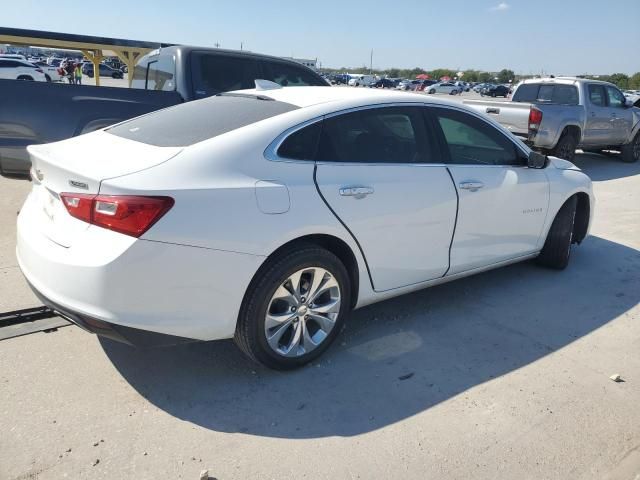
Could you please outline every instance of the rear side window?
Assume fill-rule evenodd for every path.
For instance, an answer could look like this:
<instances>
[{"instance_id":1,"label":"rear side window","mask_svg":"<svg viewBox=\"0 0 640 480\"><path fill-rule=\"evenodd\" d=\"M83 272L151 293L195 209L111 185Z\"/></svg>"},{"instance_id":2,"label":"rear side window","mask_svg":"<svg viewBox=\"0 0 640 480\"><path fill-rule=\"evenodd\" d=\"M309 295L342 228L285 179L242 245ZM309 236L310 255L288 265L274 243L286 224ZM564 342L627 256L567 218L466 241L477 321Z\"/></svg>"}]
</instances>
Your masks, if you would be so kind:
<instances>
[{"instance_id":1,"label":"rear side window","mask_svg":"<svg viewBox=\"0 0 640 480\"><path fill-rule=\"evenodd\" d=\"M588 87L589 97L590 103L596 106L600 106L602 107L606 106L605 95L604 89L602 85L590 84Z\"/></svg>"},{"instance_id":2,"label":"rear side window","mask_svg":"<svg viewBox=\"0 0 640 480\"><path fill-rule=\"evenodd\" d=\"M150 90L171 91L175 91L175 61L173 55L159 55L156 60L149 62L146 74L146 89Z\"/></svg>"},{"instance_id":3,"label":"rear side window","mask_svg":"<svg viewBox=\"0 0 640 480\"><path fill-rule=\"evenodd\" d=\"M201 98L229 91L255 88L254 80L260 78L256 60L249 56L239 57L228 55L214 55L206 53L192 52L191 57L193 90L196 97Z\"/></svg>"},{"instance_id":4,"label":"rear side window","mask_svg":"<svg viewBox=\"0 0 640 480\"><path fill-rule=\"evenodd\" d=\"M621 108L625 106L625 98L623 94L616 88L611 86L606 86L606 88L608 99L608 103L610 107Z\"/></svg>"},{"instance_id":5,"label":"rear side window","mask_svg":"<svg viewBox=\"0 0 640 480\"><path fill-rule=\"evenodd\" d=\"M148 114L119 124L106 130L113 135L148 144L163 147L183 147L212 138L259 121L297 109L298 107L287 103L270 100L264 100L254 96L230 95L220 95L205 100L190 102Z\"/></svg>"},{"instance_id":6,"label":"rear side window","mask_svg":"<svg viewBox=\"0 0 640 480\"><path fill-rule=\"evenodd\" d=\"M264 79L277 83L283 86L327 86L327 82L306 67L296 65L283 62L273 62L263 62L263 75Z\"/></svg>"},{"instance_id":7,"label":"rear side window","mask_svg":"<svg viewBox=\"0 0 640 480\"><path fill-rule=\"evenodd\" d=\"M480 165L523 165L523 161L514 144L493 126L469 114L454 110L439 108L429 108L436 116L437 121L442 131L449 155L449 162L453 164Z\"/></svg>"},{"instance_id":8,"label":"rear side window","mask_svg":"<svg viewBox=\"0 0 640 480\"><path fill-rule=\"evenodd\" d=\"M319 121L294 132L282 143L278 150L277 155L282 158L301 160L314 160L315 158L323 122Z\"/></svg>"},{"instance_id":9,"label":"rear side window","mask_svg":"<svg viewBox=\"0 0 640 480\"><path fill-rule=\"evenodd\" d=\"M324 120L318 153L317 160L332 162L384 163L427 163L430 158L427 137L420 107L387 107L385 108L368 109L336 116Z\"/></svg>"}]
</instances>

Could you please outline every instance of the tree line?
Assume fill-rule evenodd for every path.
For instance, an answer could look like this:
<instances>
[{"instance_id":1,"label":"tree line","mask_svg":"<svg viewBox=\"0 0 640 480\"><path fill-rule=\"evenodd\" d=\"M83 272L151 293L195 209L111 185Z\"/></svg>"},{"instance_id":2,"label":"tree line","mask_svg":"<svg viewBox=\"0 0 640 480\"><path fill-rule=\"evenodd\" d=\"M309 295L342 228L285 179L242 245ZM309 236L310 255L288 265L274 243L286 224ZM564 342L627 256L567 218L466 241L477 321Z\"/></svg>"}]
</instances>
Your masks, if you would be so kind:
<instances>
[{"instance_id":1,"label":"tree line","mask_svg":"<svg viewBox=\"0 0 640 480\"><path fill-rule=\"evenodd\" d=\"M510 82L515 83L520 80L533 77L530 75L516 75L512 70L504 68L498 72L491 72L469 69L463 71L460 79L469 82L489 83L487 82L508 83ZM380 70L381 69L373 69L371 73L381 76L385 76L391 78L414 78L422 74L430 75L434 79L439 79L446 76L452 79L457 79L459 71L445 68L438 68L431 70L426 70L420 67L416 67L411 69L406 69L392 68ZM630 76L623 73L616 73L609 75L602 75L598 76L588 75L581 75L581 77L606 81L616 85L623 90L630 89L640 89L640 71ZM361 72L369 72L369 67L364 66L359 68L349 68L343 67L338 70L332 69L321 69L328 73Z\"/></svg>"}]
</instances>

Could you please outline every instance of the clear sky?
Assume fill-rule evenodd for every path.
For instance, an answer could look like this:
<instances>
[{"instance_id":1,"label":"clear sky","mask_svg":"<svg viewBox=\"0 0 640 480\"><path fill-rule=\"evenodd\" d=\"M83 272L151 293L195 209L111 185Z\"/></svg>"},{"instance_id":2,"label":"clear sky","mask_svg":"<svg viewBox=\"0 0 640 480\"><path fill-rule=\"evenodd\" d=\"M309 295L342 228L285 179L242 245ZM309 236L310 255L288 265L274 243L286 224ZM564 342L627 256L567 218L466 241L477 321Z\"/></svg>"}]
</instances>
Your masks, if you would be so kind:
<instances>
[{"instance_id":1,"label":"clear sky","mask_svg":"<svg viewBox=\"0 0 640 480\"><path fill-rule=\"evenodd\" d=\"M408 67L495 70L510 68L519 73L579 74L586 73L640 72L640 0L397 0L385 3L375 0L265 1L243 0L227 1L205 0L116 0L88 1L66 0L0 0L0 26L34 29L213 47L218 42L222 48L239 49L242 41L246 50L275 55L317 59L326 67L355 67L369 64L370 50L374 49L373 68Z\"/></svg>"}]
</instances>

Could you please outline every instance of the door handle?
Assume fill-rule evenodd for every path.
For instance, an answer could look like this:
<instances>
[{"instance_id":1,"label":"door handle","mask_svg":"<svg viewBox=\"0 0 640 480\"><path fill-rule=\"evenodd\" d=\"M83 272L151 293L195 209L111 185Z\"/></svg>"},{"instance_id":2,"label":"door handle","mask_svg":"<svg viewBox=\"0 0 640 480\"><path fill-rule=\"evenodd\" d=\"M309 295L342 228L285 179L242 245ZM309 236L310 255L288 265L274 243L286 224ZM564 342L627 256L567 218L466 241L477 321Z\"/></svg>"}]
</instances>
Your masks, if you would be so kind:
<instances>
[{"instance_id":1,"label":"door handle","mask_svg":"<svg viewBox=\"0 0 640 480\"><path fill-rule=\"evenodd\" d=\"M484 187L484 183L477 181L466 181L468 182L463 182L459 184L459 189L469 190L473 192L474 192Z\"/></svg>"},{"instance_id":2,"label":"door handle","mask_svg":"<svg viewBox=\"0 0 640 480\"><path fill-rule=\"evenodd\" d=\"M351 196L357 198L355 199L360 199L366 197L366 196L374 193L374 189L371 187L353 186L346 187L340 188L339 192L341 196Z\"/></svg>"}]
</instances>

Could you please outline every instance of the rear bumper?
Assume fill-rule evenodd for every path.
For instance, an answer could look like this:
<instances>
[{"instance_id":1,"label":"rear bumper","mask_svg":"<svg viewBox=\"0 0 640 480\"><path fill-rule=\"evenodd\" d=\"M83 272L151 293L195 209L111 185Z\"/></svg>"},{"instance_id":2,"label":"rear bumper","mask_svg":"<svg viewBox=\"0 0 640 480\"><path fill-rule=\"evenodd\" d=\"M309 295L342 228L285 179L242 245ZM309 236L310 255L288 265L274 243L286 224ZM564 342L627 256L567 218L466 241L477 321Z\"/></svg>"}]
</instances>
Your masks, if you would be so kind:
<instances>
[{"instance_id":1,"label":"rear bumper","mask_svg":"<svg viewBox=\"0 0 640 480\"><path fill-rule=\"evenodd\" d=\"M258 256L138 239L93 226L74 235L71 246L65 248L51 240L41 232L41 207L30 194L18 217L16 254L22 273L46 305L86 329L102 335L120 337L131 343L138 343L136 330L196 340L214 340L233 337L239 310L247 287L264 258Z\"/></svg>"},{"instance_id":2,"label":"rear bumper","mask_svg":"<svg viewBox=\"0 0 640 480\"><path fill-rule=\"evenodd\" d=\"M91 317L81 313L72 311L56 303L45 296L27 281L33 292L44 305L48 307L62 317L88 332L120 342L134 346L147 347L152 347L174 345L193 342L198 340L175 336L156 333L115 324Z\"/></svg>"}]
</instances>

